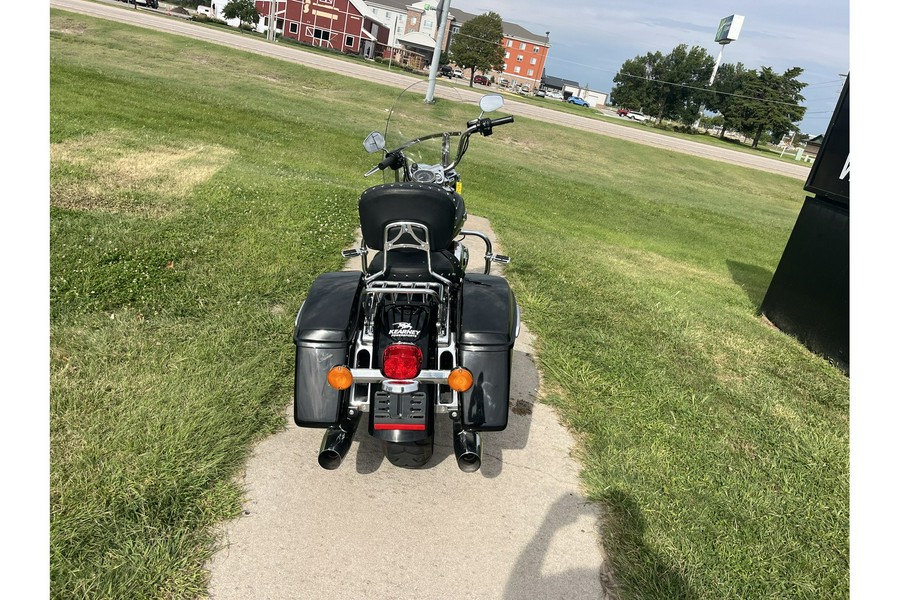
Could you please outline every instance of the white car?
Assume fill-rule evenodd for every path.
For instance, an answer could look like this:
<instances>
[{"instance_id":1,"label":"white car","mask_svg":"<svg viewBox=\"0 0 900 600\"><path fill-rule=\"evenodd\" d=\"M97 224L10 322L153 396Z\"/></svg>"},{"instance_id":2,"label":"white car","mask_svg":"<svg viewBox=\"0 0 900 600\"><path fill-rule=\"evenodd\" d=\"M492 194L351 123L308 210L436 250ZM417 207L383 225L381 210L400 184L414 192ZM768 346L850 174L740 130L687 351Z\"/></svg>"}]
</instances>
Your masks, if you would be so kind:
<instances>
[{"instance_id":1,"label":"white car","mask_svg":"<svg viewBox=\"0 0 900 600\"><path fill-rule=\"evenodd\" d=\"M642 113L634 111L629 111L626 116L626 117L639 122L643 122L648 120L649 118L648 116Z\"/></svg>"},{"instance_id":2,"label":"white car","mask_svg":"<svg viewBox=\"0 0 900 600\"><path fill-rule=\"evenodd\" d=\"M453 70L453 76L457 78L462 78L465 76L464 75L462 70L457 68Z\"/></svg>"}]
</instances>

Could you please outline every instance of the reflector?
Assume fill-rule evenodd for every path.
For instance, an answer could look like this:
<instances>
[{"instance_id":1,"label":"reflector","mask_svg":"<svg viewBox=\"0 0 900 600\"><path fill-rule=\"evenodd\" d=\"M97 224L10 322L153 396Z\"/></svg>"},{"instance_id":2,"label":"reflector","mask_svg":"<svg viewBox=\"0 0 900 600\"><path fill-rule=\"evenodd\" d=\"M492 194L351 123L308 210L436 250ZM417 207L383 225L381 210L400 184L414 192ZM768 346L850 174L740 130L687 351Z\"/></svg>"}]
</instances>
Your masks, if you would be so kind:
<instances>
[{"instance_id":1,"label":"reflector","mask_svg":"<svg viewBox=\"0 0 900 600\"><path fill-rule=\"evenodd\" d=\"M385 376L394 379L406 380L415 378L420 372L423 359L423 355L421 351L417 346L410 344L392 344L385 349L382 356L382 371Z\"/></svg>"},{"instance_id":2,"label":"reflector","mask_svg":"<svg viewBox=\"0 0 900 600\"><path fill-rule=\"evenodd\" d=\"M345 366L336 366L329 370L327 378L328 384L332 387L338 390L344 390L349 388L353 382L352 372Z\"/></svg>"},{"instance_id":3,"label":"reflector","mask_svg":"<svg viewBox=\"0 0 900 600\"><path fill-rule=\"evenodd\" d=\"M464 392L471 388L473 381L473 376L470 371L462 367L458 367L453 370L448 377L448 385L454 390L458 392Z\"/></svg>"}]
</instances>

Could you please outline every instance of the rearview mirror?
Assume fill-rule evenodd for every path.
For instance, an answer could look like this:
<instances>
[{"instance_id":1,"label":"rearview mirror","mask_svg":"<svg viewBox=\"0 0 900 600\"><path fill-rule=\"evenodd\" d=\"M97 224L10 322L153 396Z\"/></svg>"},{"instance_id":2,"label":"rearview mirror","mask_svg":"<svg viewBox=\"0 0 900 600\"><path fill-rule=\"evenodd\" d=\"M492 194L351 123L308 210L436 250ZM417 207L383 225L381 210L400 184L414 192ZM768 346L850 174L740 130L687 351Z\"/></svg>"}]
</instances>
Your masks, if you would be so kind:
<instances>
[{"instance_id":1,"label":"rearview mirror","mask_svg":"<svg viewBox=\"0 0 900 600\"><path fill-rule=\"evenodd\" d=\"M496 94L490 94L482 97L479 103L481 110L485 113L493 112L499 109L503 106L504 102L503 96Z\"/></svg>"},{"instance_id":2,"label":"rearview mirror","mask_svg":"<svg viewBox=\"0 0 900 600\"><path fill-rule=\"evenodd\" d=\"M369 134L364 141L364 147L368 153L373 153L378 152L385 148L385 140L383 136L380 132L375 131Z\"/></svg>"}]
</instances>

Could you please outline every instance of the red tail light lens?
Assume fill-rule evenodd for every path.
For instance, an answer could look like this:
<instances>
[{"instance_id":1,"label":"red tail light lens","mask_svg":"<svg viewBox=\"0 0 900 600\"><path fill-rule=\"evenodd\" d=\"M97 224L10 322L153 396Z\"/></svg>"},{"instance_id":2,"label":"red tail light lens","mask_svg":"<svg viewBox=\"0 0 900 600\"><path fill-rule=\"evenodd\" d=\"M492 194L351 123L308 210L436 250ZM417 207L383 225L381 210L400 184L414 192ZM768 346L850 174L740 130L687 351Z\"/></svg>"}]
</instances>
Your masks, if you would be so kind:
<instances>
[{"instance_id":1,"label":"red tail light lens","mask_svg":"<svg viewBox=\"0 0 900 600\"><path fill-rule=\"evenodd\" d=\"M417 346L409 344L394 344L389 346L384 350L382 358L382 371L387 378L394 379L398 379L403 380L415 378L420 373L423 360L423 355L421 350Z\"/></svg>"}]
</instances>

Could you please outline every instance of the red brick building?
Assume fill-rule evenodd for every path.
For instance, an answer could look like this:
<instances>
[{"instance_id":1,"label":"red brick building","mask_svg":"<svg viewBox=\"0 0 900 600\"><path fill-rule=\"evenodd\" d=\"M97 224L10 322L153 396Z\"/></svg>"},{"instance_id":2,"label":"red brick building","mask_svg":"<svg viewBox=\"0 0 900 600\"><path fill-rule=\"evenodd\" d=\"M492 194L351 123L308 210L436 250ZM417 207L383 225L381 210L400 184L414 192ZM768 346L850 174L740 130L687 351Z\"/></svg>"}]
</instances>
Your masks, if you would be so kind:
<instances>
[{"instance_id":1,"label":"red brick building","mask_svg":"<svg viewBox=\"0 0 900 600\"><path fill-rule=\"evenodd\" d=\"M372 58L383 53L390 34L389 28L375 17L370 8L361 0L282 0L275 2L276 28L282 36L313 45ZM272 0L256 0L256 7L261 16L260 26L267 29Z\"/></svg>"},{"instance_id":2,"label":"red brick building","mask_svg":"<svg viewBox=\"0 0 900 600\"><path fill-rule=\"evenodd\" d=\"M516 24L503 21L503 39L502 44L505 58L503 68L494 74L509 81L513 84L526 85L532 88L538 87L542 78L550 48L549 35L537 35ZM458 33L464 23L477 16L451 7L450 12L453 21L451 29L452 34Z\"/></svg>"},{"instance_id":3,"label":"red brick building","mask_svg":"<svg viewBox=\"0 0 900 600\"><path fill-rule=\"evenodd\" d=\"M501 76L514 82L534 88L538 87L543 74L546 60L550 48L545 37L539 40L532 36L530 38L505 32L503 43L505 55L504 67Z\"/></svg>"}]
</instances>

